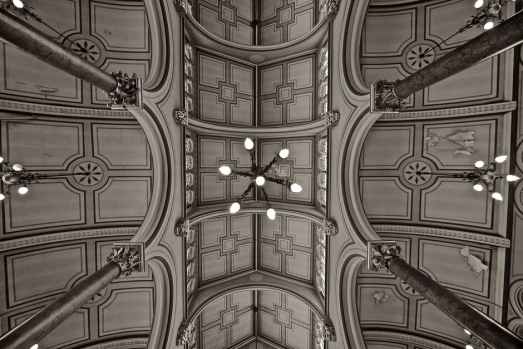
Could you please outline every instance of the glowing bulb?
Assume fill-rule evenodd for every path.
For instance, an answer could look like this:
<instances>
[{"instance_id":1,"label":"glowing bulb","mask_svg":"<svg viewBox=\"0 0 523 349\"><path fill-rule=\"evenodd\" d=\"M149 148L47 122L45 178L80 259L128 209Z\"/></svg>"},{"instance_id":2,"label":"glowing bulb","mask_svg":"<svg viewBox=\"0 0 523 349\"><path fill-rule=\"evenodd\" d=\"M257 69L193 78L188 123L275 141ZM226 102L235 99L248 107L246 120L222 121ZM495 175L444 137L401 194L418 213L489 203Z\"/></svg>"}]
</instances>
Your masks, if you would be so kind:
<instances>
[{"instance_id":1,"label":"glowing bulb","mask_svg":"<svg viewBox=\"0 0 523 349\"><path fill-rule=\"evenodd\" d=\"M276 218L276 211L272 208L268 208L266 212L267 216L270 220L275 220Z\"/></svg>"},{"instance_id":2,"label":"glowing bulb","mask_svg":"<svg viewBox=\"0 0 523 349\"><path fill-rule=\"evenodd\" d=\"M263 186L264 185L266 181L264 177L262 176L257 176L255 180L256 185L261 186Z\"/></svg>"},{"instance_id":3,"label":"glowing bulb","mask_svg":"<svg viewBox=\"0 0 523 349\"><path fill-rule=\"evenodd\" d=\"M495 200L499 201L503 201L503 196L498 192L493 192L491 195L491 197Z\"/></svg>"},{"instance_id":4,"label":"glowing bulb","mask_svg":"<svg viewBox=\"0 0 523 349\"><path fill-rule=\"evenodd\" d=\"M483 27L484 29L485 30L489 30L493 28L494 26L494 22L491 20L490 20L486 22Z\"/></svg>"},{"instance_id":5,"label":"glowing bulb","mask_svg":"<svg viewBox=\"0 0 523 349\"><path fill-rule=\"evenodd\" d=\"M475 162L474 165L477 168L483 168L485 166L485 162L481 160L479 160Z\"/></svg>"},{"instance_id":6,"label":"glowing bulb","mask_svg":"<svg viewBox=\"0 0 523 349\"><path fill-rule=\"evenodd\" d=\"M478 192L480 192L484 190L484 189L483 185L478 183L478 184L473 185L473 189Z\"/></svg>"},{"instance_id":7,"label":"glowing bulb","mask_svg":"<svg viewBox=\"0 0 523 349\"><path fill-rule=\"evenodd\" d=\"M1 201L5 200L6 196L2 193L0 193L0 201Z\"/></svg>"},{"instance_id":8,"label":"glowing bulb","mask_svg":"<svg viewBox=\"0 0 523 349\"><path fill-rule=\"evenodd\" d=\"M285 148L283 149L281 149L279 153L279 157L283 159L285 159L289 156L290 152L289 149Z\"/></svg>"},{"instance_id":9,"label":"glowing bulb","mask_svg":"<svg viewBox=\"0 0 523 349\"><path fill-rule=\"evenodd\" d=\"M231 204L229 211L232 214L234 214L240 211L241 206L239 202L235 202Z\"/></svg>"},{"instance_id":10,"label":"glowing bulb","mask_svg":"<svg viewBox=\"0 0 523 349\"><path fill-rule=\"evenodd\" d=\"M303 189L301 185L297 183L292 183L290 187L291 191L295 193L298 193L302 191L302 189Z\"/></svg>"},{"instance_id":11,"label":"glowing bulb","mask_svg":"<svg viewBox=\"0 0 523 349\"><path fill-rule=\"evenodd\" d=\"M29 188L26 186L20 186L17 190L17 192L21 195L25 195L29 192Z\"/></svg>"},{"instance_id":12,"label":"glowing bulb","mask_svg":"<svg viewBox=\"0 0 523 349\"><path fill-rule=\"evenodd\" d=\"M482 7L483 7L484 3L484 0L476 0L475 4L474 2L474 7L478 9Z\"/></svg>"},{"instance_id":13,"label":"glowing bulb","mask_svg":"<svg viewBox=\"0 0 523 349\"><path fill-rule=\"evenodd\" d=\"M3 163L4 162L4 158L0 156L0 163Z\"/></svg>"},{"instance_id":14,"label":"glowing bulb","mask_svg":"<svg viewBox=\"0 0 523 349\"><path fill-rule=\"evenodd\" d=\"M247 137L244 141L244 145L245 149L250 150L252 150L254 147L254 142L251 138Z\"/></svg>"},{"instance_id":15,"label":"glowing bulb","mask_svg":"<svg viewBox=\"0 0 523 349\"><path fill-rule=\"evenodd\" d=\"M471 331L467 330L469 329L464 329L465 334L470 335L468 336L472 335Z\"/></svg>"},{"instance_id":16,"label":"glowing bulb","mask_svg":"<svg viewBox=\"0 0 523 349\"><path fill-rule=\"evenodd\" d=\"M21 9L24 8L24 2L21 0L12 0L12 4L17 8Z\"/></svg>"},{"instance_id":17,"label":"glowing bulb","mask_svg":"<svg viewBox=\"0 0 523 349\"><path fill-rule=\"evenodd\" d=\"M474 349L474 348L471 344L467 344L465 347L465 349Z\"/></svg>"},{"instance_id":18,"label":"glowing bulb","mask_svg":"<svg viewBox=\"0 0 523 349\"><path fill-rule=\"evenodd\" d=\"M502 155L498 156L494 159L496 163L500 163L500 164L505 162L508 158L508 156L506 155Z\"/></svg>"},{"instance_id":19,"label":"glowing bulb","mask_svg":"<svg viewBox=\"0 0 523 349\"><path fill-rule=\"evenodd\" d=\"M17 172L19 172L23 171L24 168L23 167L21 164L16 163L12 165L12 169Z\"/></svg>"},{"instance_id":20,"label":"glowing bulb","mask_svg":"<svg viewBox=\"0 0 523 349\"><path fill-rule=\"evenodd\" d=\"M509 175L506 176L507 183L508 182L513 182L518 181L520 180L520 176L519 178L518 176L509 174Z\"/></svg>"},{"instance_id":21,"label":"glowing bulb","mask_svg":"<svg viewBox=\"0 0 523 349\"><path fill-rule=\"evenodd\" d=\"M223 165L219 167L219 171L222 175L227 176L229 176L232 172L231 168L230 167L226 165Z\"/></svg>"},{"instance_id":22,"label":"glowing bulb","mask_svg":"<svg viewBox=\"0 0 523 349\"><path fill-rule=\"evenodd\" d=\"M39 345L37 344L35 344L31 346L30 349L38 349L39 347Z\"/></svg>"}]
</instances>

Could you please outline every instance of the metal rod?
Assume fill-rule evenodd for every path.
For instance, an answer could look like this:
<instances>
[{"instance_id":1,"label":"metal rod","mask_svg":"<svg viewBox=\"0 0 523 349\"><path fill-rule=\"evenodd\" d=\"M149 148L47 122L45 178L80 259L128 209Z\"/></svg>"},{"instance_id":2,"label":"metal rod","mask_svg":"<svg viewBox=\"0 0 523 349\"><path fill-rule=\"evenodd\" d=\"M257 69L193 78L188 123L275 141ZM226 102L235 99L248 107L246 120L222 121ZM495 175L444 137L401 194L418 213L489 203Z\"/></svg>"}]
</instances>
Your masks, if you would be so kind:
<instances>
[{"instance_id":1,"label":"metal rod","mask_svg":"<svg viewBox=\"0 0 523 349\"><path fill-rule=\"evenodd\" d=\"M117 82L114 77L59 45L38 30L29 26L24 22L4 10L0 10L0 36L4 39L25 51L35 56L45 62L63 71L89 82L107 92L113 91L117 86Z\"/></svg>"}]
</instances>

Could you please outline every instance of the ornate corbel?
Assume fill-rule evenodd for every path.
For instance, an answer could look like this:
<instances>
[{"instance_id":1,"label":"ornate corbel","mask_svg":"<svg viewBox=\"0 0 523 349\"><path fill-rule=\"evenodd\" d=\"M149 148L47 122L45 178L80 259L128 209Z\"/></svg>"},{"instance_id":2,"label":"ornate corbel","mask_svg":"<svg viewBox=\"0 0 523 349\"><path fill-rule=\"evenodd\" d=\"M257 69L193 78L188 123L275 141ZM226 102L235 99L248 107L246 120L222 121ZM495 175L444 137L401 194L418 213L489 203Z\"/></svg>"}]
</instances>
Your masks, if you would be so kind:
<instances>
[{"instance_id":1,"label":"ornate corbel","mask_svg":"<svg viewBox=\"0 0 523 349\"><path fill-rule=\"evenodd\" d=\"M332 128L332 127L336 126L340 119L340 113L337 111L330 111L323 113L321 117L326 120L326 124L328 128Z\"/></svg>"},{"instance_id":2,"label":"ornate corbel","mask_svg":"<svg viewBox=\"0 0 523 349\"><path fill-rule=\"evenodd\" d=\"M114 244L111 254L106 258L107 262L111 262L118 263L120 267L121 271L125 276L129 276L134 271L140 272L144 272L144 249L142 244Z\"/></svg>"},{"instance_id":3,"label":"ornate corbel","mask_svg":"<svg viewBox=\"0 0 523 349\"><path fill-rule=\"evenodd\" d=\"M396 241L383 241L379 240L377 241L369 241L367 245L368 259L367 258L368 266L368 270L375 271L388 270L390 260L394 257L399 256L401 250Z\"/></svg>"},{"instance_id":4,"label":"ornate corbel","mask_svg":"<svg viewBox=\"0 0 523 349\"><path fill-rule=\"evenodd\" d=\"M192 12L190 6L187 1L188 0L174 0L175 8L180 12L184 14L191 14Z\"/></svg>"},{"instance_id":5,"label":"ornate corbel","mask_svg":"<svg viewBox=\"0 0 523 349\"><path fill-rule=\"evenodd\" d=\"M324 321L320 321L316 323L316 336L317 340L322 341L336 341L335 329L333 325L329 322Z\"/></svg>"},{"instance_id":6,"label":"ornate corbel","mask_svg":"<svg viewBox=\"0 0 523 349\"><path fill-rule=\"evenodd\" d=\"M328 0L327 5L327 15L330 16L335 16L337 13L339 7L338 0Z\"/></svg>"},{"instance_id":7,"label":"ornate corbel","mask_svg":"<svg viewBox=\"0 0 523 349\"><path fill-rule=\"evenodd\" d=\"M178 109L174 111L174 118L177 123L185 127L189 125L189 116L187 111L183 109Z\"/></svg>"},{"instance_id":8,"label":"ornate corbel","mask_svg":"<svg viewBox=\"0 0 523 349\"><path fill-rule=\"evenodd\" d=\"M392 112L396 113L399 112L402 103L401 99L397 95L395 86L396 82L391 82L384 80L380 80L371 85L371 91L370 112Z\"/></svg>"},{"instance_id":9,"label":"ornate corbel","mask_svg":"<svg viewBox=\"0 0 523 349\"><path fill-rule=\"evenodd\" d=\"M186 322L185 319L180 326L177 333L176 344L177 345L190 345L194 343L195 341L195 328L194 323L190 322Z\"/></svg>"},{"instance_id":10,"label":"ornate corbel","mask_svg":"<svg viewBox=\"0 0 523 349\"><path fill-rule=\"evenodd\" d=\"M183 218L179 220L178 221L175 226L175 235L181 237L185 237L193 230L191 227L188 219L183 219Z\"/></svg>"},{"instance_id":11,"label":"ornate corbel","mask_svg":"<svg viewBox=\"0 0 523 349\"><path fill-rule=\"evenodd\" d=\"M132 106L142 108L142 81L135 73L130 76L126 73L120 71L116 73L112 73L112 75L116 81L116 85L113 90L108 93L109 97L111 101L109 105L112 109L118 110L125 109L125 106Z\"/></svg>"},{"instance_id":12,"label":"ornate corbel","mask_svg":"<svg viewBox=\"0 0 523 349\"><path fill-rule=\"evenodd\" d=\"M328 236L335 235L338 233L338 230L336 222L332 219L325 217L320 228L322 233Z\"/></svg>"}]
</instances>

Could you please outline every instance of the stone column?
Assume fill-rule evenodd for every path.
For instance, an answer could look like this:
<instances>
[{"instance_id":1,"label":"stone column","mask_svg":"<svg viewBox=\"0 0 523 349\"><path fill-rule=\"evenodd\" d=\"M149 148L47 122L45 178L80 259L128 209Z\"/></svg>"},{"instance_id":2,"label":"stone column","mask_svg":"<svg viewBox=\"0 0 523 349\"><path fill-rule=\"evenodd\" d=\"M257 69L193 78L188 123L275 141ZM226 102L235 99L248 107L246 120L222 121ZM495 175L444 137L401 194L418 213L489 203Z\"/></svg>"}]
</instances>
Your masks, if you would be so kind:
<instances>
[{"instance_id":1,"label":"stone column","mask_svg":"<svg viewBox=\"0 0 523 349\"><path fill-rule=\"evenodd\" d=\"M391 112L398 111L402 100L415 92L431 85L470 67L484 59L497 54L505 50L513 47L523 42L523 11L520 11L497 26L479 35L465 44L452 51L413 74L404 79L393 82L382 80L377 82L371 86L371 111L382 112Z\"/></svg>"},{"instance_id":2,"label":"stone column","mask_svg":"<svg viewBox=\"0 0 523 349\"><path fill-rule=\"evenodd\" d=\"M468 304L461 298L426 275L410 265L406 261L399 257L400 249L394 241L374 241L368 243L368 263L369 269L376 271L386 269L408 284L422 296L455 321L461 326L474 334L487 344L497 349L519 349L523 348L523 339L517 336L489 317Z\"/></svg>"},{"instance_id":3,"label":"stone column","mask_svg":"<svg viewBox=\"0 0 523 349\"><path fill-rule=\"evenodd\" d=\"M100 269L87 277L63 295L48 305L36 314L24 322L5 334L0 339L0 348L5 349L29 349L32 345L37 344L47 335L75 311L90 300L95 294L104 288L112 281L117 278L122 274L127 275L136 270L142 270L143 260L143 249L141 245L127 246L123 246L114 247L111 254L107 259L108 263Z\"/></svg>"},{"instance_id":4,"label":"stone column","mask_svg":"<svg viewBox=\"0 0 523 349\"><path fill-rule=\"evenodd\" d=\"M47 63L63 71L83 80L91 83L108 93L114 108L120 108L125 105L141 106L141 81L134 73L131 77L121 72L109 74L64 48L36 29L31 27L15 16L5 10L0 10L0 36L7 41Z\"/></svg>"}]
</instances>

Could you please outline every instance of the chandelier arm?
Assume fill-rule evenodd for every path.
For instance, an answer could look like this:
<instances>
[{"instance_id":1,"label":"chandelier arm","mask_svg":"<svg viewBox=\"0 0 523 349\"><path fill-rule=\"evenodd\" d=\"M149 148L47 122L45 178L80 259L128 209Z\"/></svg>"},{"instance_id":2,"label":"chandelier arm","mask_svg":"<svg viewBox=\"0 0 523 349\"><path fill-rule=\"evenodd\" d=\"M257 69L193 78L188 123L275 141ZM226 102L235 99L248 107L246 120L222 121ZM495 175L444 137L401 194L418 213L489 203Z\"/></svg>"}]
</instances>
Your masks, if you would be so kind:
<instances>
[{"instance_id":1,"label":"chandelier arm","mask_svg":"<svg viewBox=\"0 0 523 349\"><path fill-rule=\"evenodd\" d=\"M254 172L257 166L257 162L256 162L254 149L250 150L249 151L251 162L251 171L253 171Z\"/></svg>"},{"instance_id":2,"label":"chandelier arm","mask_svg":"<svg viewBox=\"0 0 523 349\"><path fill-rule=\"evenodd\" d=\"M231 170L233 171L231 173L235 175L238 175L246 177L251 177L254 175L250 172L242 171Z\"/></svg>"},{"instance_id":3,"label":"chandelier arm","mask_svg":"<svg viewBox=\"0 0 523 349\"><path fill-rule=\"evenodd\" d=\"M286 185L288 184L288 180L284 179L277 178L271 177L265 177L267 181L275 183L282 185Z\"/></svg>"},{"instance_id":4,"label":"chandelier arm","mask_svg":"<svg viewBox=\"0 0 523 349\"><path fill-rule=\"evenodd\" d=\"M264 200L268 205L269 203L268 195L263 187L261 189L262 195L263 193Z\"/></svg>"},{"instance_id":5,"label":"chandelier arm","mask_svg":"<svg viewBox=\"0 0 523 349\"><path fill-rule=\"evenodd\" d=\"M82 175L88 175L95 172L86 171L84 172L68 173L64 173L48 174L34 173L35 178L40 179L44 178L47 179L51 179L66 178L71 176Z\"/></svg>"},{"instance_id":6,"label":"chandelier arm","mask_svg":"<svg viewBox=\"0 0 523 349\"><path fill-rule=\"evenodd\" d=\"M278 155L275 155L273 159L263 168L263 170L262 174L264 174L278 161L279 157Z\"/></svg>"},{"instance_id":7,"label":"chandelier arm","mask_svg":"<svg viewBox=\"0 0 523 349\"><path fill-rule=\"evenodd\" d=\"M254 183L251 182L247 188L242 194L239 199L239 202L244 201L247 196L253 189L254 187Z\"/></svg>"}]
</instances>

